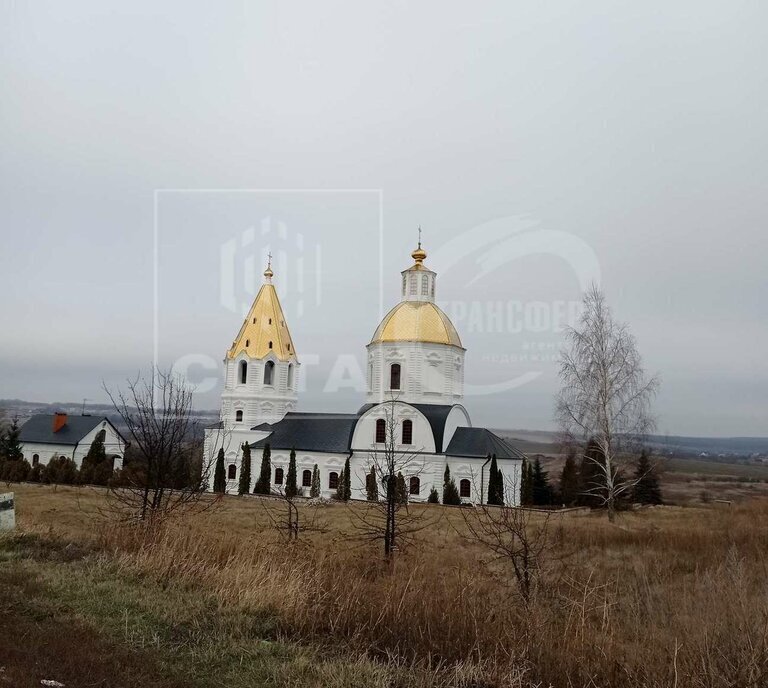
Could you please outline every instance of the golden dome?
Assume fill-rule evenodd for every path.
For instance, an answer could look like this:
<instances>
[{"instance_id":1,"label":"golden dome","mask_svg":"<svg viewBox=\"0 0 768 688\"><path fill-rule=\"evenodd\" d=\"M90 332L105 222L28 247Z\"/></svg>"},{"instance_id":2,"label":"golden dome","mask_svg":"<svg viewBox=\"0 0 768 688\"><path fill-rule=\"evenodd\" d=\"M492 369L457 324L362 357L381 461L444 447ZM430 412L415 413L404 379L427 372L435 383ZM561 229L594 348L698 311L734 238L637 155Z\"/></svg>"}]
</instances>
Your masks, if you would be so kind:
<instances>
[{"instance_id":1,"label":"golden dome","mask_svg":"<svg viewBox=\"0 0 768 688\"><path fill-rule=\"evenodd\" d=\"M297 360L296 353L275 288L269 281L262 285L238 334L227 354L231 360L241 352L245 352L250 358L261 359L272 353L280 361ZM272 276L264 274L268 279ZM267 272L273 272L268 267Z\"/></svg>"},{"instance_id":2,"label":"golden dome","mask_svg":"<svg viewBox=\"0 0 768 688\"><path fill-rule=\"evenodd\" d=\"M411 255L417 264L421 264L425 259L427 255L426 251L421 248L420 242L418 248L413 251Z\"/></svg>"},{"instance_id":3,"label":"golden dome","mask_svg":"<svg viewBox=\"0 0 768 688\"><path fill-rule=\"evenodd\" d=\"M403 301L393 308L384 318L374 333L371 344L382 342L411 341L446 344L463 348L458 333L445 313L433 303L428 301Z\"/></svg>"}]
</instances>

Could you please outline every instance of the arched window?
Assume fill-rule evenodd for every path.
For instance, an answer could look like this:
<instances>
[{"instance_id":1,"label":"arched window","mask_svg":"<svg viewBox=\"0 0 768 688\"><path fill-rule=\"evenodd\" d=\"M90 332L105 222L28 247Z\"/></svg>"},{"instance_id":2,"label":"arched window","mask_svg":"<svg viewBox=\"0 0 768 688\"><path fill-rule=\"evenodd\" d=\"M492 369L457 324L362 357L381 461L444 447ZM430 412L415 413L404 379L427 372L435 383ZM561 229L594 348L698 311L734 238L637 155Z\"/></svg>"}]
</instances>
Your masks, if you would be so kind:
<instances>
[{"instance_id":1,"label":"arched window","mask_svg":"<svg viewBox=\"0 0 768 688\"><path fill-rule=\"evenodd\" d=\"M228 480L235 480L237 475L237 469L235 464L230 464L228 467Z\"/></svg>"},{"instance_id":2,"label":"arched window","mask_svg":"<svg viewBox=\"0 0 768 688\"><path fill-rule=\"evenodd\" d=\"M428 277L427 275L422 275L421 278L421 294L423 295L427 295L429 294L429 290Z\"/></svg>"},{"instance_id":3,"label":"arched window","mask_svg":"<svg viewBox=\"0 0 768 688\"><path fill-rule=\"evenodd\" d=\"M302 487L311 487L312 483L312 470L304 470L302 474Z\"/></svg>"},{"instance_id":4,"label":"arched window","mask_svg":"<svg viewBox=\"0 0 768 688\"><path fill-rule=\"evenodd\" d=\"M471 482L467 479L462 479L460 482L460 497L465 498L469 498L471 495Z\"/></svg>"},{"instance_id":5,"label":"arched window","mask_svg":"<svg viewBox=\"0 0 768 688\"><path fill-rule=\"evenodd\" d=\"M384 419L377 419L376 424L375 439L376 443L384 443L386 440L386 423Z\"/></svg>"},{"instance_id":6,"label":"arched window","mask_svg":"<svg viewBox=\"0 0 768 688\"><path fill-rule=\"evenodd\" d=\"M37 466L39 463L39 455L37 454L33 454L32 460L32 464L33 466Z\"/></svg>"},{"instance_id":7,"label":"arched window","mask_svg":"<svg viewBox=\"0 0 768 688\"><path fill-rule=\"evenodd\" d=\"M391 365L390 372L390 390L399 390L401 382L401 368L400 364L396 363Z\"/></svg>"},{"instance_id":8,"label":"arched window","mask_svg":"<svg viewBox=\"0 0 768 688\"><path fill-rule=\"evenodd\" d=\"M406 293L407 279L406 275L402 275L402 294L404 297Z\"/></svg>"},{"instance_id":9,"label":"arched window","mask_svg":"<svg viewBox=\"0 0 768 688\"><path fill-rule=\"evenodd\" d=\"M275 477L274 481L276 485L283 485L284 473L283 469L279 467L275 469Z\"/></svg>"},{"instance_id":10,"label":"arched window","mask_svg":"<svg viewBox=\"0 0 768 688\"><path fill-rule=\"evenodd\" d=\"M417 288L416 277L417 276L413 275L410 278L410 294L414 296L417 292Z\"/></svg>"},{"instance_id":11,"label":"arched window","mask_svg":"<svg viewBox=\"0 0 768 688\"><path fill-rule=\"evenodd\" d=\"M250 341L251 340L247 339L246 340L245 346L248 347L249 347L250 343Z\"/></svg>"},{"instance_id":12,"label":"arched window","mask_svg":"<svg viewBox=\"0 0 768 688\"><path fill-rule=\"evenodd\" d=\"M273 361L269 361L265 364L264 373L264 385L274 385L274 371L275 365Z\"/></svg>"},{"instance_id":13,"label":"arched window","mask_svg":"<svg viewBox=\"0 0 768 688\"><path fill-rule=\"evenodd\" d=\"M242 422L243 420L243 411L241 410L237 410L236 413L236 422Z\"/></svg>"},{"instance_id":14,"label":"arched window","mask_svg":"<svg viewBox=\"0 0 768 688\"><path fill-rule=\"evenodd\" d=\"M289 364L288 368L287 377L287 386L289 390L293 390L294 378L294 368L292 364Z\"/></svg>"},{"instance_id":15,"label":"arched window","mask_svg":"<svg viewBox=\"0 0 768 688\"><path fill-rule=\"evenodd\" d=\"M402 444L409 445L413 444L413 425L411 420L407 419L403 421L402 432Z\"/></svg>"},{"instance_id":16,"label":"arched window","mask_svg":"<svg viewBox=\"0 0 768 688\"><path fill-rule=\"evenodd\" d=\"M338 473L334 472L329 473L328 485L329 489L338 489L339 477Z\"/></svg>"},{"instance_id":17,"label":"arched window","mask_svg":"<svg viewBox=\"0 0 768 688\"><path fill-rule=\"evenodd\" d=\"M271 349L273 348L273 342L270 340L268 344L268 348Z\"/></svg>"},{"instance_id":18,"label":"arched window","mask_svg":"<svg viewBox=\"0 0 768 688\"><path fill-rule=\"evenodd\" d=\"M241 361L239 364L239 374L240 384L246 384L247 378L247 365L246 361Z\"/></svg>"},{"instance_id":19,"label":"arched window","mask_svg":"<svg viewBox=\"0 0 768 688\"><path fill-rule=\"evenodd\" d=\"M419 495L420 491L420 479L415 476L410 478L409 485L409 495Z\"/></svg>"}]
</instances>

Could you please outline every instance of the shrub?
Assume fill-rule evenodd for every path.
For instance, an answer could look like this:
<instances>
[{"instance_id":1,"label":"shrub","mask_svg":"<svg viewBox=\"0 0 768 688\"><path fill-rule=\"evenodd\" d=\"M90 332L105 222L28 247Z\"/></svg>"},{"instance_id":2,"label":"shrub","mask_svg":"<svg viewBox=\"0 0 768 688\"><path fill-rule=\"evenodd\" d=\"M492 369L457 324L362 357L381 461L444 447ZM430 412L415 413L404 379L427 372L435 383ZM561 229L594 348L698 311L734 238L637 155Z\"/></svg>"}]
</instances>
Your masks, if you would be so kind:
<instances>
[{"instance_id":1,"label":"shrub","mask_svg":"<svg viewBox=\"0 0 768 688\"><path fill-rule=\"evenodd\" d=\"M78 468L74 461L67 457L62 456L52 458L45 467L43 473L43 482L51 484L75 484L78 480Z\"/></svg>"}]
</instances>

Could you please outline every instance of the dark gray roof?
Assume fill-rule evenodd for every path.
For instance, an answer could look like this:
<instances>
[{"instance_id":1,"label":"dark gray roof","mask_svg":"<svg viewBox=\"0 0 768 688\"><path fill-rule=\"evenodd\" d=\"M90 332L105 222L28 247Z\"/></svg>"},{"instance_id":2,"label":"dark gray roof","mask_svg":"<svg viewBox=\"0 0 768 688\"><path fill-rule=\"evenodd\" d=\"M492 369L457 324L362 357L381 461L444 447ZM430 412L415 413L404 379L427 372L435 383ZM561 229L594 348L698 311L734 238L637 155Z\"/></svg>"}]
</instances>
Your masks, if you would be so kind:
<instances>
[{"instance_id":1,"label":"dark gray roof","mask_svg":"<svg viewBox=\"0 0 768 688\"><path fill-rule=\"evenodd\" d=\"M498 459L523 459L525 455L506 441L485 428L463 427L457 427L445 453L450 456L483 457L495 454Z\"/></svg>"},{"instance_id":2,"label":"dark gray roof","mask_svg":"<svg viewBox=\"0 0 768 688\"><path fill-rule=\"evenodd\" d=\"M271 435L250 445L254 449L262 448L265 444L269 444L271 448L287 450L294 448L299 451L311 451L331 453L348 453L351 446L352 433L359 416L354 414L308 413L290 412L280 421L273 424L263 424L253 428L260 430L272 430Z\"/></svg>"},{"instance_id":3,"label":"dark gray roof","mask_svg":"<svg viewBox=\"0 0 768 688\"><path fill-rule=\"evenodd\" d=\"M25 443L39 443L69 445L76 445L90 432L101 423L109 420L103 416L68 416L65 425L57 432L53 433L53 414L40 414L31 417L20 429L20 442Z\"/></svg>"},{"instance_id":4,"label":"dark gray roof","mask_svg":"<svg viewBox=\"0 0 768 688\"><path fill-rule=\"evenodd\" d=\"M445 424L448 416L454 405L424 404L415 404L407 402L401 402L409 405L420 411L427 419L430 424L435 442L435 449L436 453L442 453L443 449L443 441ZM371 408L381 404L366 404L357 412L361 415Z\"/></svg>"}]
</instances>

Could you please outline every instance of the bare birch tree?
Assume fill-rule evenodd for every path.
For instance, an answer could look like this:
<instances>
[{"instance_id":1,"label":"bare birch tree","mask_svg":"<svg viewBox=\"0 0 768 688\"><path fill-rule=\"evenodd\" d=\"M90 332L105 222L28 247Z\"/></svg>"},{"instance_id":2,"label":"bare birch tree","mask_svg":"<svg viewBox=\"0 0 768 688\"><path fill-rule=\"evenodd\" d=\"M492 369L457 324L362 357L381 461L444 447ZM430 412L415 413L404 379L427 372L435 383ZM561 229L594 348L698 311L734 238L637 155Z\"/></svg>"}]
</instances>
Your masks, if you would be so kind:
<instances>
[{"instance_id":1,"label":"bare birch tree","mask_svg":"<svg viewBox=\"0 0 768 688\"><path fill-rule=\"evenodd\" d=\"M653 429L654 424L650 408L659 384L657 377L647 377L633 337L625 324L615 322L603 294L597 285L592 285L584 295L582 315L577 326L566 331L567 345L561 353L560 370L561 390L557 398L557 416L566 439L584 444L592 440L599 449L598 457L593 458L600 484L588 489L590 493L600 497L606 508L611 521L615 519L616 501L635 482L619 479L618 459L623 446L636 442Z\"/></svg>"},{"instance_id":2,"label":"bare birch tree","mask_svg":"<svg viewBox=\"0 0 768 688\"><path fill-rule=\"evenodd\" d=\"M105 390L128 430L133 459L122 471L120 481L110 487L111 506L127 521L155 521L184 508L197 504L208 486L211 464L204 454L196 435L196 423L191 419L192 391L181 378L171 373L153 369L149 376L142 378L141 374L127 382L127 389L113 392L105 386Z\"/></svg>"},{"instance_id":3,"label":"bare birch tree","mask_svg":"<svg viewBox=\"0 0 768 688\"><path fill-rule=\"evenodd\" d=\"M371 541L383 540L385 557L390 560L395 551L412 543L416 533L429 525L432 521L425 514L423 509L409 505L408 498L410 479L418 479L424 469L424 461L418 452L404 450L398 439L399 424L396 415L397 399L393 397L379 406L384 412L384 441L376 443L369 453L368 474L373 474L382 488L380 500L366 502L366 506L352 509L354 524L360 538ZM398 475L401 479L401 488L398 490Z\"/></svg>"}]
</instances>

